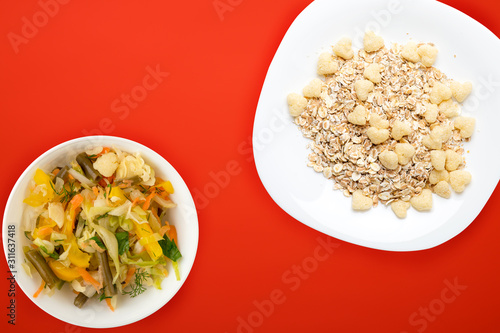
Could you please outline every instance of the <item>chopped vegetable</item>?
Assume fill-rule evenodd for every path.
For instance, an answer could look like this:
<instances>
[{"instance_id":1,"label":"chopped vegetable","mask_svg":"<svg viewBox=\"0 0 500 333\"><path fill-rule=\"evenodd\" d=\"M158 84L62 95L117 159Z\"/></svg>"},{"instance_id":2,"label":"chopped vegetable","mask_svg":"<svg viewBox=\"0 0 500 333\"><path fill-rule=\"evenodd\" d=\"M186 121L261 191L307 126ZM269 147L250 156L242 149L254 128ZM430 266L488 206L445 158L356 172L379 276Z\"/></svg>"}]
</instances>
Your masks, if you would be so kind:
<instances>
[{"instance_id":1,"label":"chopped vegetable","mask_svg":"<svg viewBox=\"0 0 500 333\"><path fill-rule=\"evenodd\" d=\"M37 271L44 282L34 296L38 298L45 285L53 291L68 281L76 295L74 305L80 309L95 293L100 301L105 300L111 310L115 310L118 296L138 297L151 285L161 290L162 280L169 275L168 269L173 269L179 280L180 276L178 261L182 256L178 248L176 228L164 219L166 212L176 206L169 196L175 192L171 182L155 177L155 172L139 154L129 154L114 148L103 147L78 154L66 165L59 166L48 173L40 169L36 170L29 194L24 201L27 205L24 219L25 235L31 243L25 252L29 262L35 269L30 268L29 263L25 265L30 272Z\"/></svg>"}]
</instances>

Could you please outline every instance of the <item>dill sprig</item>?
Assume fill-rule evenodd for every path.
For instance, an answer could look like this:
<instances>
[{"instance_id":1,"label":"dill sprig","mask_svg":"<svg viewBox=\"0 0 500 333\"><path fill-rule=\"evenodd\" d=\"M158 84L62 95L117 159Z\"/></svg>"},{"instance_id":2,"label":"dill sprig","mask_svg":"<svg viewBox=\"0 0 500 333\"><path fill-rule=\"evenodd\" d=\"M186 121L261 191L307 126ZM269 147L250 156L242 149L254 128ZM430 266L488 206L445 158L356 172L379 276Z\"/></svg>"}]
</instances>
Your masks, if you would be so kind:
<instances>
[{"instance_id":1,"label":"dill sprig","mask_svg":"<svg viewBox=\"0 0 500 333\"><path fill-rule=\"evenodd\" d=\"M134 282L130 284L131 291L123 291L122 294L127 295L128 295L132 298L137 296L143 293L147 289L143 284L148 277L150 277L149 273L144 270L143 271L135 273L135 277Z\"/></svg>"},{"instance_id":2,"label":"dill sprig","mask_svg":"<svg viewBox=\"0 0 500 333\"><path fill-rule=\"evenodd\" d=\"M60 202L65 203L69 202L70 200L79 192L75 190L75 187L74 182L68 182L69 187L69 191L68 188L67 190L65 184L59 192L55 190L54 185L50 181L50 185L56 194L61 196L60 201Z\"/></svg>"}]
</instances>

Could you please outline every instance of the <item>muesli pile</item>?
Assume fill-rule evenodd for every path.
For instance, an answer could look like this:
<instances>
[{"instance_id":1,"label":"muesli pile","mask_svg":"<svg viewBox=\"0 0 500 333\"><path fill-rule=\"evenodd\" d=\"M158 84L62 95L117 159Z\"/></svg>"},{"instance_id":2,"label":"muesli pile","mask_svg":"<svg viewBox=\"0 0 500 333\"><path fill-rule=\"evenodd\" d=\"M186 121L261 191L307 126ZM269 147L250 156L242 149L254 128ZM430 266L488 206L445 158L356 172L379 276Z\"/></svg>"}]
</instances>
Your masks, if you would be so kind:
<instances>
[{"instance_id":1,"label":"muesli pile","mask_svg":"<svg viewBox=\"0 0 500 333\"><path fill-rule=\"evenodd\" d=\"M364 37L364 48L355 53L350 38L343 38L333 46L333 53L322 53L318 58L317 73L325 79L314 78L303 90L302 95L291 93L287 98L290 113L303 135L312 140L309 146L312 151L308 159L308 165L334 182L334 189L342 189L345 196L352 196L352 209L366 211L380 202L390 206L398 218L405 218L410 205L420 212L432 209L432 192L444 198L451 198L451 189L460 194L471 180L471 174L464 170L465 165L463 143L469 141L474 131L475 118L461 116L460 105L472 91L471 82L461 83L447 78L445 74L433 67L438 51L435 45L410 41L405 45L393 44L391 48L386 48L383 38L371 32L367 32Z\"/></svg>"}]
</instances>

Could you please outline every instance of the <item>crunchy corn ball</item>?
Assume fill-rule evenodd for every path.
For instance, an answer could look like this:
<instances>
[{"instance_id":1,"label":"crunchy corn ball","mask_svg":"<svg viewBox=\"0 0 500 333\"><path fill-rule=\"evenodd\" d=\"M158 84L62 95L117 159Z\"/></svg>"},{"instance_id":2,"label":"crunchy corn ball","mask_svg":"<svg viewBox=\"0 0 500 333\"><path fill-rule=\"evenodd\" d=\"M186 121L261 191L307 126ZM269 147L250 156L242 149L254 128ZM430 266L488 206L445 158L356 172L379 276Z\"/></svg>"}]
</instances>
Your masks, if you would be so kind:
<instances>
[{"instance_id":1,"label":"crunchy corn ball","mask_svg":"<svg viewBox=\"0 0 500 333\"><path fill-rule=\"evenodd\" d=\"M469 117L461 116L454 119L454 127L458 129L459 129L461 137L463 138L467 138L471 137L474 131L475 123L475 118Z\"/></svg>"},{"instance_id":2,"label":"crunchy corn ball","mask_svg":"<svg viewBox=\"0 0 500 333\"><path fill-rule=\"evenodd\" d=\"M316 78L311 81L307 86L303 88L303 94L305 97L309 97L311 98L316 97L320 97L321 93L321 90L324 83L321 79Z\"/></svg>"},{"instance_id":3,"label":"crunchy corn ball","mask_svg":"<svg viewBox=\"0 0 500 333\"><path fill-rule=\"evenodd\" d=\"M365 78L369 80L374 83L380 83L381 81L381 73L380 73L383 67L379 64L375 63L373 63L368 66L365 69L363 74Z\"/></svg>"},{"instance_id":4,"label":"crunchy corn ball","mask_svg":"<svg viewBox=\"0 0 500 333\"><path fill-rule=\"evenodd\" d=\"M379 144L385 141L389 138L389 131L386 129L379 129L375 127L371 126L373 127L369 127L366 133L368 137L374 145L375 144Z\"/></svg>"},{"instance_id":5,"label":"crunchy corn ball","mask_svg":"<svg viewBox=\"0 0 500 333\"><path fill-rule=\"evenodd\" d=\"M395 147L395 151L397 155L399 164L404 165L408 164L411 160L416 152L414 147L411 144L407 143L397 143Z\"/></svg>"},{"instance_id":6,"label":"crunchy corn ball","mask_svg":"<svg viewBox=\"0 0 500 333\"><path fill-rule=\"evenodd\" d=\"M364 125L366 124L366 120L367 114L365 107L361 105L359 105L355 107L354 111L348 114L347 119L350 123L357 125Z\"/></svg>"},{"instance_id":7,"label":"crunchy corn ball","mask_svg":"<svg viewBox=\"0 0 500 333\"><path fill-rule=\"evenodd\" d=\"M389 127L389 123L388 120L384 119L378 114L375 113L370 115L370 119L369 121L370 125L380 129L386 129Z\"/></svg>"},{"instance_id":8,"label":"crunchy corn ball","mask_svg":"<svg viewBox=\"0 0 500 333\"><path fill-rule=\"evenodd\" d=\"M346 60L352 59L354 55L354 52L352 48L352 42L350 38L345 37L341 39L333 46L333 50L336 55Z\"/></svg>"},{"instance_id":9,"label":"crunchy corn ball","mask_svg":"<svg viewBox=\"0 0 500 333\"><path fill-rule=\"evenodd\" d=\"M468 171L462 170L455 170L457 171L452 171L450 174L450 184L452 188L455 192L459 193L463 192L465 188L471 181L471 175Z\"/></svg>"},{"instance_id":10,"label":"crunchy corn ball","mask_svg":"<svg viewBox=\"0 0 500 333\"><path fill-rule=\"evenodd\" d=\"M452 171L456 170L463 161L463 157L455 151L447 149L445 153L446 159L445 167L447 171Z\"/></svg>"},{"instance_id":11,"label":"crunchy corn ball","mask_svg":"<svg viewBox=\"0 0 500 333\"><path fill-rule=\"evenodd\" d=\"M410 125L406 122L405 122L399 120L395 120L392 127L391 135L395 140L399 140L404 136L408 135L411 133L411 129Z\"/></svg>"},{"instance_id":12,"label":"crunchy corn ball","mask_svg":"<svg viewBox=\"0 0 500 333\"><path fill-rule=\"evenodd\" d=\"M303 111L305 111L307 104L307 99L300 95L296 93L290 93L287 97L287 101L289 109L289 112L292 117L296 117L300 115Z\"/></svg>"},{"instance_id":13,"label":"crunchy corn ball","mask_svg":"<svg viewBox=\"0 0 500 333\"><path fill-rule=\"evenodd\" d=\"M419 61L420 61L420 56L417 51L417 43L413 42L414 41L410 41L404 46L403 46L401 54L403 58L407 60L408 61L415 63Z\"/></svg>"},{"instance_id":14,"label":"crunchy corn ball","mask_svg":"<svg viewBox=\"0 0 500 333\"><path fill-rule=\"evenodd\" d=\"M425 120L430 124L435 123L437 119L438 113L438 106L434 104L426 104L426 110L423 115L424 115Z\"/></svg>"},{"instance_id":15,"label":"crunchy corn ball","mask_svg":"<svg viewBox=\"0 0 500 333\"><path fill-rule=\"evenodd\" d=\"M383 166L388 169L393 170L397 168L398 166L398 156L395 152L387 150L384 150L384 151L380 153L378 158Z\"/></svg>"},{"instance_id":16,"label":"crunchy corn ball","mask_svg":"<svg viewBox=\"0 0 500 333\"><path fill-rule=\"evenodd\" d=\"M434 193L444 198L449 199L451 196L451 192L450 185L445 181L440 181L433 187Z\"/></svg>"},{"instance_id":17,"label":"crunchy corn ball","mask_svg":"<svg viewBox=\"0 0 500 333\"><path fill-rule=\"evenodd\" d=\"M448 171L444 170L439 171L437 170L433 170L430 172L429 179L429 183L433 185L436 184L441 181L449 181L449 175Z\"/></svg>"},{"instance_id":18,"label":"crunchy corn ball","mask_svg":"<svg viewBox=\"0 0 500 333\"><path fill-rule=\"evenodd\" d=\"M364 50L367 52L372 52L377 51L383 47L384 47L384 42L383 38L377 35L372 31L367 31L364 36L363 42L364 46Z\"/></svg>"},{"instance_id":19,"label":"crunchy corn ball","mask_svg":"<svg viewBox=\"0 0 500 333\"><path fill-rule=\"evenodd\" d=\"M367 80L359 80L355 82L354 87L356 95L360 101L366 101L368 97L368 94L374 89L374 85L371 81Z\"/></svg>"},{"instance_id":20,"label":"crunchy corn ball","mask_svg":"<svg viewBox=\"0 0 500 333\"><path fill-rule=\"evenodd\" d=\"M449 100L444 101L439 104L439 111L448 118L452 118L458 116L460 113L460 105L451 99L447 99Z\"/></svg>"},{"instance_id":21,"label":"crunchy corn ball","mask_svg":"<svg viewBox=\"0 0 500 333\"><path fill-rule=\"evenodd\" d=\"M429 149L433 149L438 150L442 148L442 141L439 140L430 135L426 135L428 136L424 136L422 140L422 144Z\"/></svg>"},{"instance_id":22,"label":"crunchy corn ball","mask_svg":"<svg viewBox=\"0 0 500 333\"><path fill-rule=\"evenodd\" d=\"M420 57L420 61L423 65L427 67L431 67L435 62L437 57L438 52L437 48L428 44L423 44L425 45L420 45L417 49L417 53L418 53Z\"/></svg>"},{"instance_id":23,"label":"crunchy corn ball","mask_svg":"<svg viewBox=\"0 0 500 333\"><path fill-rule=\"evenodd\" d=\"M452 131L452 127L447 125L442 124L437 126L433 127L430 134L431 138L437 141L439 141L443 143L449 140L451 137L453 133Z\"/></svg>"},{"instance_id":24,"label":"crunchy corn ball","mask_svg":"<svg viewBox=\"0 0 500 333\"><path fill-rule=\"evenodd\" d=\"M352 209L358 211L362 211L369 210L373 205L373 200L369 197L365 196L361 190L355 190L357 191L353 192L352 199Z\"/></svg>"},{"instance_id":25,"label":"crunchy corn ball","mask_svg":"<svg viewBox=\"0 0 500 333\"><path fill-rule=\"evenodd\" d=\"M444 84L440 82L435 82L434 86L432 88L429 96L431 103L438 104L451 98L452 97L452 93L450 88Z\"/></svg>"},{"instance_id":26,"label":"crunchy corn ball","mask_svg":"<svg viewBox=\"0 0 500 333\"><path fill-rule=\"evenodd\" d=\"M332 54L325 52L321 54L320 53L319 59L317 65L317 73L320 75L327 75L336 73L339 67L337 62L334 58Z\"/></svg>"},{"instance_id":27,"label":"crunchy corn ball","mask_svg":"<svg viewBox=\"0 0 500 333\"><path fill-rule=\"evenodd\" d=\"M450 87L452 92L452 96L459 102L461 103L468 97L472 90L472 84L473 83L469 82L460 83L456 81L451 81L450 83Z\"/></svg>"},{"instance_id":28,"label":"crunchy corn ball","mask_svg":"<svg viewBox=\"0 0 500 333\"><path fill-rule=\"evenodd\" d=\"M404 219L407 215L407 211L410 207L410 204L411 203L400 200L395 200L397 201L393 201L390 205L392 210L398 218Z\"/></svg>"},{"instance_id":29,"label":"crunchy corn ball","mask_svg":"<svg viewBox=\"0 0 500 333\"><path fill-rule=\"evenodd\" d=\"M432 209L432 205L433 203L432 198L432 194L431 190L427 189L424 189L420 194L411 198L410 201L412 207L419 211L428 211Z\"/></svg>"},{"instance_id":30,"label":"crunchy corn ball","mask_svg":"<svg viewBox=\"0 0 500 333\"><path fill-rule=\"evenodd\" d=\"M430 153L431 159L431 163L435 170L436 170L440 171L445 169L446 155L445 151L439 150L432 150Z\"/></svg>"}]
</instances>

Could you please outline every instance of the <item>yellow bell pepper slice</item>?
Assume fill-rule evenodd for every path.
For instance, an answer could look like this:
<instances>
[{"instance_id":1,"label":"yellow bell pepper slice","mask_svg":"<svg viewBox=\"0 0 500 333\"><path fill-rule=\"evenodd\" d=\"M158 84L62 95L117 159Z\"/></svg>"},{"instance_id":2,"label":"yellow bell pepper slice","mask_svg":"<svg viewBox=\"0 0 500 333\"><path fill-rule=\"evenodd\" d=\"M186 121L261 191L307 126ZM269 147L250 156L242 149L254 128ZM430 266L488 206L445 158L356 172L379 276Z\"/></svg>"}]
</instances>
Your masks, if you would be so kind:
<instances>
[{"instance_id":1,"label":"yellow bell pepper slice","mask_svg":"<svg viewBox=\"0 0 500 333\"><path fill-rule=\"evenodd\" d=\"M165 181L161 183L156 186L161 187L170 194L172 194L174 193L174 189L173 186L170 181Z\"/></svg>"},{"instance_id":2,"label":"yellow bell pepper slice","mask_svg":"<svg viewBox=\"0 0 500 333\"><path fill-rule=\"evenodd\" d=\"M65 266L60 262L56 260L50 260L48 263L50 267L56 276L62 280L69 282L70 282L79 277L80 277L80 274L76 268L72 266L68 267Z\"/></svg>"},{"instance_id":3,"label":"yellow bell pepper slice","mask_svg":"<svg viewBox=\"0 0 500 333\"><path fill-rule=\"evenodd\" d=\"M91 257L91 255L84 252L80 250L77 244L76 239L73 235L69 241L69 242L63 245L65 252L69 247L70 244L71 246L70 250L69 248L68 258L71 262L74 265L78 267L85 268L89 266L89 262Z\"/></svg>"},{"instance_id":4,"label":"yellow bell pepper slice","mask_svg":"<svg viewBox=\"0 0 500 333\"><path fill-rule=\"evenodd\" d=\"M31 192L29 196L23 200L23 202L33 207L37 207L48 202L54 198L54 191L52 187L52 182L49 176L41 169L37 169L34 176L34 179L36 186Z\"/></svg>"},{"instance_id":5,"label":"yellow bell pepper slice","mask_svg":"<svg viewBox=\"0 0 500 333\"><path fill-rule=\"evenodd\" d=\"M153 261L159 259L163 254L162 249L155 237L153 236L153 232L148 222L143 223L139 223L134 220L134 228L136 233L139 238L140 245L143 245L149 255Z\"/></svg>"},{"instance_id":6,"label":"yellow bell pepper slice","mask_svg":"<svg viewBox=\"0 0 500 333\"><path fill-rule=\"evenodd\" d=\"M114 187L112 187L109 193L109 197L111 201L112 202L119 205L123 204L127 199L124 194L121 188L120 188L116 186ZM111 200L114 196L120 199L116 201Z\"/></svg>"}]
</instances>

